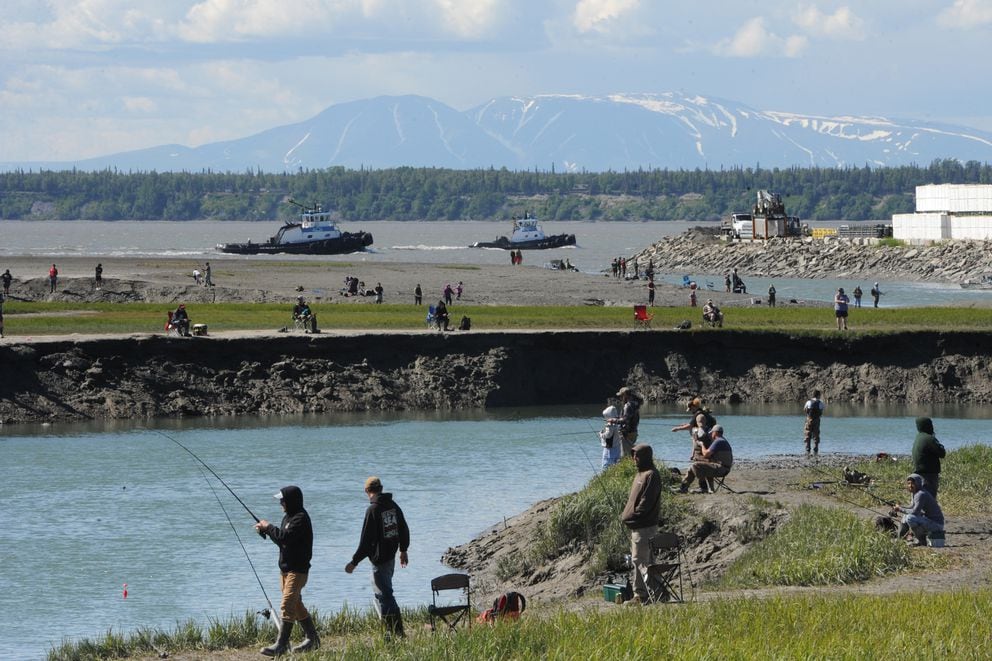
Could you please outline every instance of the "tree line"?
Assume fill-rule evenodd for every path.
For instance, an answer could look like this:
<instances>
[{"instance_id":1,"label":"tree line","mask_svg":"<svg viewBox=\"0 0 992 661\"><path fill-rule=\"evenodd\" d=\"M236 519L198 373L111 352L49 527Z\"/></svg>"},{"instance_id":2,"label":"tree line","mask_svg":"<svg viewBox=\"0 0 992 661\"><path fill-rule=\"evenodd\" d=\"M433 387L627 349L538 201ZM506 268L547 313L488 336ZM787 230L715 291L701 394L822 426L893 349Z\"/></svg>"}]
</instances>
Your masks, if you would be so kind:
<instances>
[{"instance_id":1,"label":"tree line","mask_svg":"<svg viewBox=\"0 0 992 661\"><path fill-rule=\"evenodd\" d=\"M928 166L764 169L760 167L713 170L645 170L594 172L514 171L504 169L449 170L437 168L347 169L339 167L286 173L144 172L95 171L13 171L0 173L0 220L288 220L298 212L287 200L320 205L348 221L397 220L463 220L508 219L529 212L544 220L713 220L751 209L758 189L780 193L789 214L812 220L858 220L887 219L894 213L913 212L915 186L923 184L992 184L992 165L947 159L935 161Z\"/></svg>"}]
</instances>

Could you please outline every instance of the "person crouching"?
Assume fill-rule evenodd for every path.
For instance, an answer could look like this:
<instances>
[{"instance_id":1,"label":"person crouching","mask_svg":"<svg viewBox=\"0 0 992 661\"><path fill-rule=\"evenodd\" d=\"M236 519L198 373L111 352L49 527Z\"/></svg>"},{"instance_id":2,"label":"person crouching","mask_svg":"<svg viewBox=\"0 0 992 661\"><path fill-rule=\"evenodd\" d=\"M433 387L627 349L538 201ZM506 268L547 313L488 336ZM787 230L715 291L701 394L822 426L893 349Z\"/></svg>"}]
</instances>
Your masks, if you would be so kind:
<instances>
[{"instance_id":1,"label":"person crouching","mask_svg":"<svg viewBox=\"0 0 992 661\"><path fill-rule=\"evenodd\" d=\"M916 540L910 543L916 546L925 546L928 533L943 532L944 528L944 517L935 497L923 488L923 477L915 473L908 476L906 480L906 489L912 496L912 502L906 507L895 505L892 514L904 513L898 535L902 539L911 529Z\"/></svg>"}]
</instances>

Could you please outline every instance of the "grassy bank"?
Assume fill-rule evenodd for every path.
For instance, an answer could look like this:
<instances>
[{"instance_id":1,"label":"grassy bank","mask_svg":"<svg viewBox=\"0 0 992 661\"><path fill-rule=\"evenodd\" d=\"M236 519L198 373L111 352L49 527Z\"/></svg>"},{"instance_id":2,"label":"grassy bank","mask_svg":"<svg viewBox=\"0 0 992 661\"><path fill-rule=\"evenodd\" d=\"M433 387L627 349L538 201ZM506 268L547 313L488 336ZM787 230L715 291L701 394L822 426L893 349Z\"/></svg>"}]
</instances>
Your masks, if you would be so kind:
<instances>
[{"instance_id":1,"label":"grassy bank","mask_svg":"<svg viewBox=\"0 0 992 661\"><path fill-rule=\"evenodd\" d=\"M736 598L674 606L575 612L526 612L520 622L471 628L452 635L426 633L417 614L406 614L409 639L395 643L384 642L373 619L352 614L345 622L317 618L323 641L322 651L305 658L450 660L457 659L656 659L660 658L813 659L989 658L992 654L992 621L979 615L992 609L992 591L893 595L889 596L837 595L781 596L764 599ZM271 630L247 630L242 619L214 624L205 630L186 623L172 633L146 631L133 636L63 645L48 656L51 661L104 658L229 649L229 642L248 649L270 643ZM222 632L228 628L234 632L229 636Z\"/></svg>"},{"instance_id":2,"label":"grassy bank","mask_svg":"<svg viewBox=\"0 0 992 661\"><path fill-rule=\"evenodd\" d=\"M73 303L9 301L4 307L6 332L12 336L62 334L138 333L161 332L170 306L166 304L136 303ZM454 327L463 314L472 318L474 330L542 329L614 329L629 330L634 328L632 310L626 307L580 306L457 306L449 310ZM940 308L864 309L853 312L849 322L853 332L989 330L992 326L992 308ZM416 330L425 328L426 307L396 304L315 304L313 308L323 329ZM771 307L726 308L725 329L790 331L800 333L836 333L833 312L827 308ZM190 304L188 308L193 323L206 323L211 330L276 330L291 325L289 306L282 304L239 303ZM693 331L718 332L722 329L704 328L700 322L701 308L676 307L660 308L650 310L655 316L651 326L656 329L671 329L687 318L693 323Z\"/></svg>"}]
</instances>

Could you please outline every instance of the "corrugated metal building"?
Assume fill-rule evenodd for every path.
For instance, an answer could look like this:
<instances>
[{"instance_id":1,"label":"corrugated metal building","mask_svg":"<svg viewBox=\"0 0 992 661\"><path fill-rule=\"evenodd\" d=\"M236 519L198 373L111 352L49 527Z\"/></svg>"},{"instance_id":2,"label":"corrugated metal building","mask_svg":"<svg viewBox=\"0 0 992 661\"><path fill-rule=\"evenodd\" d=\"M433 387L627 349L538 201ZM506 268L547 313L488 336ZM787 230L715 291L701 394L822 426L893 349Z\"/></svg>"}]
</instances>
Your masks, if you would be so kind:
<instances>
[{"instance_id":1,"label":"corrugated metal building","mask_svg":"<svg viewBox=\"0 0 992 661\"><path fill-rule=\"evenodd\" d=\"M894 238L910 241L926 241L951 239L972 240L992 240L992 185L964 185L943 184L939 185L924 185L916 187L916 214L894 214L892 220Z\"/></svg>"}]
</instances>

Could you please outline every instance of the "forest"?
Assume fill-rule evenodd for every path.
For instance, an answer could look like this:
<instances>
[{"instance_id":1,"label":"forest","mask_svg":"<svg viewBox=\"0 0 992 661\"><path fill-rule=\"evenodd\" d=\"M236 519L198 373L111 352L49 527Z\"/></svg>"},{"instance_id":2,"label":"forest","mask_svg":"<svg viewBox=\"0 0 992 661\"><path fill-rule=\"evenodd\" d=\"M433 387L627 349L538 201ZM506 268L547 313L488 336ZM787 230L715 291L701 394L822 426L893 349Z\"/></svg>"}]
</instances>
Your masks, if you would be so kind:
<instances>
[{"instance_id":1,"label":"forest","mask_svg":"<svg viewBox=\"0 0 992 661\"><path fill-rule=\"evenodd\" d=\"M340 219L349 221L500 220L531 213L544 220L660 221L669 220L717 220L737 211L750 211L758 189L780 193L788 213L809 220L888 220L893 213L913 212L915 186L923 184L992 184L992 165L948 159L935 161L928 166L764 169L760 167L713 170L644 170L596 172L512 171L505 169L459 170L405 167L380 170L333 168L282 173L150 172L89 171L12 171L0 173L0 220L289 220L299 212L288 200L333 210Z\"/></svg>"}]
</instances>

